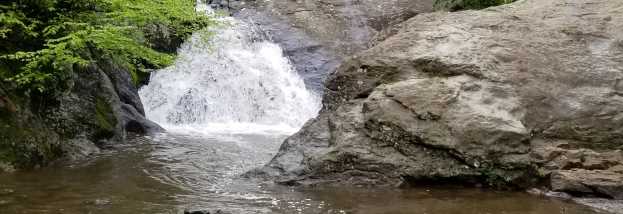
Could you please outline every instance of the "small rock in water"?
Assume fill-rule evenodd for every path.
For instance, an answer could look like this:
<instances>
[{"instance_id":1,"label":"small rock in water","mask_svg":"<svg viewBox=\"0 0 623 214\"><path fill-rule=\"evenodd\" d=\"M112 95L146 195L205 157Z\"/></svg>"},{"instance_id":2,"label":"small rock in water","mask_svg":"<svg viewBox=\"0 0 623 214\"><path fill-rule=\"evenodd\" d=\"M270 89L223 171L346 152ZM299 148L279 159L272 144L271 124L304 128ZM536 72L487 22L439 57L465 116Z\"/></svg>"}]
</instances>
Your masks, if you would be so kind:
<instances>
[{"instance_id":1,"label":"small rock in water","mask_svg":"<svg viewBox=\"0 0 623 214\"><path fill-rule=\"evenodd\" d=\"M573 198L570 194L563 192L550 191L545 189L535 188L533 188L526 191L528 193L537 196L554 198L562 200L569 200Z\"/></svg>"},{"instance_id":2,"label":"small rock in water","mask_svg":"<svg viewBox=\"0 0 623 214\"><path fill-rule=\"evenodd\" d=\"M538 196L545 196L546 194L547 193L543 190L538 188L532 188L526 191L526 192L533 195Z\"/></svg>"},{"instance_id":3,"label":"small rock in water","mask_svg":"<svg viewBox=\"0 0 623 214\"><path fill-rule=\"evenodd\" d=\"M200 211L192 211L186 210L185 209L184 214L212 214L210 213L215 214L229 214L227 213L226 213L220 210L216 210L215 212L205 211L206 210Z\"/></svg>"},{"instance_id":4,"label":"small rock in water","mask_svg":"<svg viewBox=\"0 0 623 214\"><path fill-rule=\"evenodd\" d=\"M0 200L0 206L5 205L10 203L10 201L6 200Z\"/></svg>"},{"instance_id":5,"label":"small rock in water","mask_svg":"<svg viewBox=\"0 0 623 214\"><path fill-rule=\"evenodd\" d=\"M113 203L110 200L106 199L97 199L93 202L95 202L94 204L98 206L109 205Z\"/></svg>"},{"instance_id":6,"label":"small rock in water","mask_svg":"<svg viewBox=\"0 0 623 214\"><path fill-rule=\"evenodd\" d=\"M549 197L556 198L564 200L569 200L573 198L572 196L567 193L563 192L559 192L549 191L545 193L545 196Z\"/></svg>"},{"instance_id":7,"label":"small rock in water","mask_svg":"<svg viewBox=\"0 0 623 214\"><path fill-rule=\"evenodd\" d=\"M186 210L185 209L184 214L210 214L210 212L208 211L190 211Z\"/></svg>"},{"instance_id":8,"label":"small rock in water","mask_svg":"<svg viewBox=\"0 0 623 214\"><path fill-rule=\"evenodd\" d=\"M16 192L12 189L4 188L6 189L0 189L0 195L8 195L13 193Z\"/></svg>"},{"instance_id":9,"label":"small rock in water","mask_svg":"<svg viewBox=\"0 0 623 214\"><path fill-rule=\"evenodd\" d=\"M112 204L111 200L107 199L97 199L93 200L85 201L86 204L98 206L103 206Z\"/></svg>"}]
</instances>

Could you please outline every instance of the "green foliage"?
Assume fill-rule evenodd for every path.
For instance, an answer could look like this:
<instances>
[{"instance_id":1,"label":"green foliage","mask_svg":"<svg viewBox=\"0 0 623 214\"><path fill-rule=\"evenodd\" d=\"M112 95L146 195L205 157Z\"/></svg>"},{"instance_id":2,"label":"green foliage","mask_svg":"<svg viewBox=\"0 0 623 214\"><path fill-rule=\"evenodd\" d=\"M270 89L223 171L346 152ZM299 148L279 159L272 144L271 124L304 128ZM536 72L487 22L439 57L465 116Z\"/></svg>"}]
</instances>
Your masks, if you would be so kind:
<instances>
[{"instance_id":1,"label":"green foliage","mask_svg":"<svg viewBox=\"0 0 623 214\"><path fill-rule=\"evenodd\" d=\"M436 0L434 6L435 10L444 10L453 11L473 9L483 9L488 7L500 5L514 2L515 0Z\"/></svg>"},{"instance_id":2,"label":"green foliage","mask_svg":"<svg viewBox=\"0 0 623 214\"><path fill-rule=\"evenodd\" d=\"M4 39L12 32L16 30L21 30L30 33L30 36L36 36L36 33L32 31L35 26L33 23L27 25L23 20L24 20L23 14L17 13L14 11L8 11L0 14L0 23L2 24L0 27L0 39ZM0 7L0 9L4 9L7 7Z\"/></svg>"},{"instance_id":3,"label":"green foliage","mask_svg":"<svg viewBox=\"0 0 623 214\"><path fill-rule=\"evenodd\" d=\"M165 27L177 37L184 39L193 32L214 24L210 17L194 12L194 0L13 0L0 3L0 67L6 67L0 76L4 79L11 81L28 90L37 90L41 92L59 89L72 72L84 68L95 60L102 54L114 59L132 72L133 76L139 76L135 73L149 69L160 68L172 64L174 56L154 50L145 35L146 28L155 24ZM95 57L93 53L101 54Z\"/></svg>"},{"instance_id":4,"label":"green foliage","mask_svg":"<svg viewBox=\"0 0 623 214\"><path fill-rule=\"evenodd\" d=\"M124 23L128 26L136 25L141 26L145 26L149 24L156 23L163 24L172 28L177 35L184 37L195 31L201 29L214 22L207 16L194 13L195 1L191 0L135 0L131 1L125 0L108 0L111 6L110 10L114 11L107 14L108 21L116 23Z\"/></svg>"}]
</instances>

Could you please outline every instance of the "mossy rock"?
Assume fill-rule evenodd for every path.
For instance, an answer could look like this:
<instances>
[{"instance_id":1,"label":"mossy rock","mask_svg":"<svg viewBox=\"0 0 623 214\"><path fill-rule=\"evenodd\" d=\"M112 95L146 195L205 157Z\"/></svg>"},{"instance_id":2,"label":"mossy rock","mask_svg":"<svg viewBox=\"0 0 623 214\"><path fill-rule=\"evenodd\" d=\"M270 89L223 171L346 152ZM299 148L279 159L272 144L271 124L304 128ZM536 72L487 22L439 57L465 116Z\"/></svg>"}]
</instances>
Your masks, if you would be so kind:
<instances>
[{"instance_id":1,"label":"mossy rock","mask_svg":"<svg viewBox=\"0 0 623 214\"><path fill-rule=\"evenodd\" d=\"M114 118L114 113L110 104L102 98L98 97L97 99L96 97L96 118L100 127L101 128L105 130L114 131L116 123L117 123L115 117Z\"/></svg>"},{"instance_id":2,"label":"mossy rock","mask_svg":"<svg viewBox=\"0 0 623 214\"><path fill-rule=\"evenodd\" d=\"M117 123L118 122L114 114L111 104L103 98L97 97L95 104L95 117L97 121L97 125L99 126L99 130L96 133L96 138L101 139L105 138L109 138L115 135L115 131Z\"/></svg>"},{"instance_id":3,"label":"mossy rock","mask_svg":"<svg viewBox=\"0 0 623 214\"><path fill-rule=\"evenodd\" d=\"M0 162L5 167L0 168L10 168L14 166L18 168L29 168L43 164L62 156L62 152L60 148L60 138L55 132L45 126L44 122L30 112L27 108L23 108L28 102L27 97L12 96L15 95L0 88ZM5 89L5 85L0 84Z\"/></svg>"}]
</instances>

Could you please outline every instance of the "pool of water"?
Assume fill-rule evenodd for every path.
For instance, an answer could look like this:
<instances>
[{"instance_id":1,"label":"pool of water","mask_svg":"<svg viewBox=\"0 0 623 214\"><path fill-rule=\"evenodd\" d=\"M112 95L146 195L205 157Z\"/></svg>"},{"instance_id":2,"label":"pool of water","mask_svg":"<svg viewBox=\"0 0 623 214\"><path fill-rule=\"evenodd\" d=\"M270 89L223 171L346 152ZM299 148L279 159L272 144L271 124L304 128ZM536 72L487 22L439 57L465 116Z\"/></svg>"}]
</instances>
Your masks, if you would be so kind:
<instances>
[{"instance_id":1,"label":"pool of water","mask_svg":"<svg viewBox=\"0 0 623 214\"><path fill-rule=\"evenodd\" d=\"M0 214L11 214L66 213L70 214L99 213L119 214L124 213L182 213L184 209L195 210L221 210L233 213L396 213L431 214L559 214L581 214L600 213L587 207L554 199L542 198L519 192L499 192L487 190L444 187L422 187L414 189L325 188L298 188L275 185L270 182L245 179L238 176L246 171L267 162L277 150L285 136L260 134L216 134L212 136L185 134L163 134L155 137L138 137L130 144L118 147L90 160L70 163L60 163L43 169L0 175Z\"/></svg>"}]
</instances>

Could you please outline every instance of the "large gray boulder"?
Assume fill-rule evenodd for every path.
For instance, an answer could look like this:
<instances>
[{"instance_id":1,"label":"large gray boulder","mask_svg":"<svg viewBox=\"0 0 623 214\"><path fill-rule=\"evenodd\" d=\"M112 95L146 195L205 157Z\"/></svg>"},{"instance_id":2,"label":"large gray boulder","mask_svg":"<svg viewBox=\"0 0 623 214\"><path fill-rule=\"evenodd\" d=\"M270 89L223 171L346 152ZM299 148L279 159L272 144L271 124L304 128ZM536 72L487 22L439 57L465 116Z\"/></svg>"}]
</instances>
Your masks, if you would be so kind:
<instances>
[{"instance_id":1,"label":"large gray boulder","mask_svg":"<svg viewBox=\"0 0 623 214\"><path fill-rule=\"evenodd\" d=\"M623 139L623 0L525 0L479 11L443 12L418 15L401 24L395 33L388 34L373 47L358 54L344 63L328 78L323 102L324 108L316 119L312 120L298 133L288 138L272 161L254 173L274 177L285 184L313 184L322 183L366 185L416 185L420 182L447 182L476 183L501 187L527 187L548 181L555 190L620 198Z\"/></svg>"}]
</instances>

